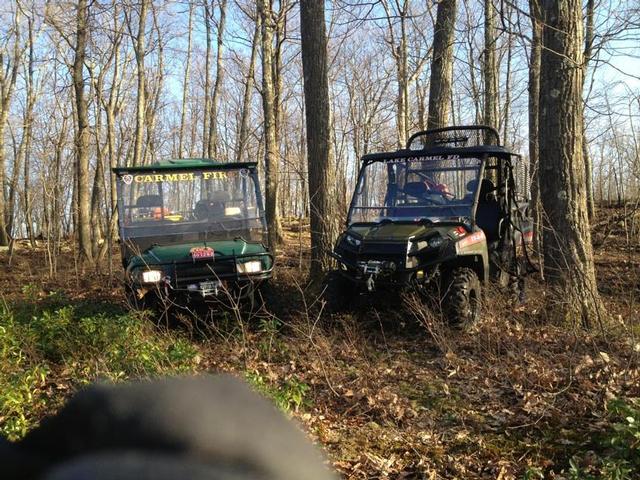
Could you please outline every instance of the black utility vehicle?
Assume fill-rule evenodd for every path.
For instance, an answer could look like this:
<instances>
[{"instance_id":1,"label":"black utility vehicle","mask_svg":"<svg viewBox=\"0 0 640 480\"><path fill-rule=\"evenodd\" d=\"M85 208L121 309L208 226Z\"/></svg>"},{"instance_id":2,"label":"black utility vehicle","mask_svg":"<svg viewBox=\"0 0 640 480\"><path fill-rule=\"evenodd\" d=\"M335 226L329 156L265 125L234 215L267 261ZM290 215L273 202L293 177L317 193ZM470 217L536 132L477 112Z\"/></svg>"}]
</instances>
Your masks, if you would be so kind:
<instances>
[{"instance_id":1,"label":"black utility vehicle","mask_svg":"<svg viewBox=\"0 0 640 480\"><path fill-rule=\"evenodd\" d=\"M484 126L459 126L419 132L410 137L407 148L395 152L370 154L363 157L357 185L349 209L346 231L339 236L333 252L339 268L328 275L325 294L329 308L337 311L352 303L355 296L371 294L378 291L397 292L410 289L427 294L435 292L452 325L467 326L475 322L480 314L482 285L492 279L521 297L526 264L526 244L532 240L532 223L527 217L528 195L526 176L519 156L502 147L495 129Z\"/></svg>"}]
</instances>

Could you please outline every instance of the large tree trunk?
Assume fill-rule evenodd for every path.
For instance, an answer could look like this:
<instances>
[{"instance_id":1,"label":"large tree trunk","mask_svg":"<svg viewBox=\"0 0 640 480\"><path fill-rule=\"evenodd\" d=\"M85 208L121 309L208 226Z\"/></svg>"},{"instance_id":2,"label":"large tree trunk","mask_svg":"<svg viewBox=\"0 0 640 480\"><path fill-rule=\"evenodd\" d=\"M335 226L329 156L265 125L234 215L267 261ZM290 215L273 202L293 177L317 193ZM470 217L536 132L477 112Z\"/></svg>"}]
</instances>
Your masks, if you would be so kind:
<instances>
[{"instance_id":1,"label":"large tree trunk","mask_svg":"<svg viewBox=\"0 0 640 480\"><path fill-rule=\"evenodd\" d=\"M329 90L328 81L327 43L324 10L324 3L313 0L302 0L300 5L301 19L301 31L307 142L309 191L313 192L310 198L311 248L311 277L316 279L331 266L331 260L328 253L332 248L338 228L335 195L336 174L330 139L331 135Z\"/></svg>"},{"instance_id":2,"label":"large tree trunk","mask_svg":"<svg viewBox=\"0 0 640 480\"><path fill-rule=\"evenodd\" d=\"M209 127L208 147L207 152L209 158L217 158L218 154L217 121L219 100L224 78L224 66L223 55L224 47L223 38L225 29L226 11L227 0L222 0L220 4L220 17L218 23L216 60L216 76L214 84L214 88L211 100Z\"/></svg>"},{"instance_id":3,"label":"large tree trunk","mask_svg":"<svg viewBox=\"0 0 640 480\"><path fill-rule=\"evenodd\" d=\"M581 0L561 0L554 2L541 2L543 32L541 63L539 124L540 128L539 147L539 180L545 228L543 233L544 267L546 278L561 287L562 291L560 308L564 319L576 324L588 326L601 319L604 314L596 283L588 215L585 172L582 147L583 85L583 37Z\"/></svg>"},{"instance_id":4,"label":"large tree trunk","mask_svg":"<svg viewBox=\"0 0 640 480\"><path fill-rule=\"evenodd\" d=\"M438 5L433 47L433 58L431 68L431 73L427 129L439 128L447 126L449 119L449 113L451 98L453 66L453 51L454 31L456 16L456 0L442 0Z\"/></svg>"},{"instance_id":5,"label":"large tree trunk","mask_svg":"<svg viewBox=\"0 0 640 480\"><path fill-rule=\"evenodd\" d=\"M493 4L493 0L484 0L485 12L485 19L483 63L484 90L484 124L498 129L498 74L496 62L496 10Z\"/></svg>"},{"instance_id":6,"label":"large tree trunk","mask_svg":"<svg viewBox=\"0 0 640 480\"><path fill-rule=\"evenodd\" d=\"M87 100L85 94L84 66L87 40L88 12L87 0L79 0L77 6L77 23L75 53L74 62L72 68L72 73L75 97L77 121L75 143L76 150L77 222L77 230L79 245L80 259L82 263L92 264L93 258L91 240L91 223L89 175L89 142L90 130L88 116Z\"/></svg>"},{"instance_id":7,"label":"large tree trunk","mask_svg":"<svg viewBox=\"0 0 640 480\"><path fill-rule=\"evenodd\" d=\"M258 7L261 17L261 28L262 34L261 38L262 50L262 99L264 119L265 154L265 181L266 185L265 200L265 211L268 227L268 242L270 247L274 252L281 238L281 229L278 211L278 169L279 163L276 132L276 116L275 91L273 65L273 43L274 21L271 0L258 0Z\"/></svg>"}]
</instances>

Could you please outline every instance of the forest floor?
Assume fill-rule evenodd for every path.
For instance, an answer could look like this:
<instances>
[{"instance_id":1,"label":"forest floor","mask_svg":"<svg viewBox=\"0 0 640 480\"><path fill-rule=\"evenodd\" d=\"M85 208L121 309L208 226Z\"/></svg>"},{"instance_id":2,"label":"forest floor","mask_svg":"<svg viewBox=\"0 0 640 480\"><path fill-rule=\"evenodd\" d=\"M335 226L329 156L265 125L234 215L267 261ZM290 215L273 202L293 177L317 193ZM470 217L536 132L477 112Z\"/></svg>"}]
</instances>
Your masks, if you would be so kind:
<instances>
[{"instance_id":1,"label":"forest floor","mask_svg":"<svg viewBox=\"0 0 640 480\"><path fill-rule=\"evenodd\" d=\"M617 225L610 226L604 211L602 232L597 232L596 262L600 286L611 320L588 330L553 323L548 317L551 296L542 283L530 279L527 304L517 309L509 306L500 291L487 292L482 323L469 333L450 329L424 310L383 304L340 316L327 316L313 291L305 288L308 236L293 224L286 232L286 254L280 254L268 310L248 319L236 312L218 313L199 323L185 317L181 327L156 326L152 319L128 311L117 275L77 273L71 250L61 253L57 277L49 278L43 248L19 244L8 268L3 267L0 283L0 432L14 439L21 436L83 384L98 379L116 380L189 372L231 372L241 375L298 421L314 441L322 445L334 467L346 478L574 478L638 478L640 465L640 283L640 247L637 240L630 242ZM7 264L7 252L0 252L0 264ZM114 260L114 272L119 272L118 259Z\"/></svg>"}]
</instances>

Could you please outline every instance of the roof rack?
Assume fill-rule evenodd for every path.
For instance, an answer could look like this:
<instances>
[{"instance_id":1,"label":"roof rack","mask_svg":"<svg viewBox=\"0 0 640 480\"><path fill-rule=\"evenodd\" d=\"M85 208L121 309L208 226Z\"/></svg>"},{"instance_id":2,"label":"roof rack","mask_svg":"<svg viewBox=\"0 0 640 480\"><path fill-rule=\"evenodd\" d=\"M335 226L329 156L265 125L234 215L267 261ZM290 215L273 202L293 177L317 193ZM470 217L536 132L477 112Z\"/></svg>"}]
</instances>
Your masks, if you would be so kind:
<instances>
[{"instance_id":1,"label":"roof rack","mask_svg":"<svg viewBox=\"0 0 640 480\"><path fill-rule=\"evenodd\" d=\"M456 148L489 145L500 146L500 138L496 129L492 127L483 125L474 125L470 126L453 126L417 132L410 137L407 143L407 149L414 150L423 150L429 148L439 147L444 148Z\"/></svg>"}]
</instances>

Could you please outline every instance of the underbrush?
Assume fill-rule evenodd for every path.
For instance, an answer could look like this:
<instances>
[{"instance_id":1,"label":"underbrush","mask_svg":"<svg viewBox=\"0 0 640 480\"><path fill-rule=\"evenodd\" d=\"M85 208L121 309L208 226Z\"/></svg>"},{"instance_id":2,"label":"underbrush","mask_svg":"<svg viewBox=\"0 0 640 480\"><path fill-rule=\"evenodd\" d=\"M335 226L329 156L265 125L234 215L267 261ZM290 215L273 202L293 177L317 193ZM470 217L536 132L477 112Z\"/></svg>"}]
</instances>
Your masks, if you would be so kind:
<instances>
[{"instance_id":1,"label":"underbrush","mask_svg":"<svg viewBox=\"0 0 640 480\"><path fill-rule=\"evenodd\" d=\"M0 304L0 421L0 433L11 440L19 438L35 425L42 415L57 408L69 392L84 384L98 380L120 381L125 379L186 372L193 370L199 359L197 347L177 334L159 331L142 315L111 309L101 309L94 304L75 306L62 306L59 298L49 295L44 300L13 306Z\"/></svg>"},{"instance_id":2,"label":"underbrush","mask_svg":"<svg viewBox=\"0 0 640 480\"><path fill-rule=\"evenodd\" d=\"M381 297L339 316L325 313L316 293L300 283L308 249L299 246L300 256L282 258L266 310L250 320L238 312L228 312L194 323L187 317L180 331L157 329L151 320L122 310L122 292L93 279L84 283L62 282L40 286L13 287L12 305L0 311L0 433L18 438L45 414L54 411L80 384L102 378L117 380L190 371L224 371L241 376L266 397L303 424L306 431L324 447L335 468L347 478L472 478L593 480L628 480L640 477L640 403L640 345L638 333L638 261L609 251L597 261L604 300L614 323L594 332L554 323L548 312L549 294L544 285L531 280L527 304L514 308L503 293L487 288L481 323L465 332L452 327L417 297L394 305Z\"/></svg>"}]
</instances>

